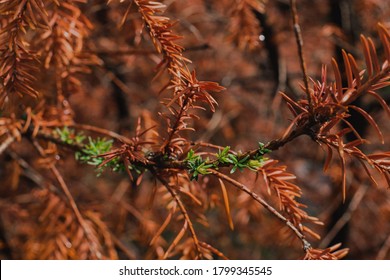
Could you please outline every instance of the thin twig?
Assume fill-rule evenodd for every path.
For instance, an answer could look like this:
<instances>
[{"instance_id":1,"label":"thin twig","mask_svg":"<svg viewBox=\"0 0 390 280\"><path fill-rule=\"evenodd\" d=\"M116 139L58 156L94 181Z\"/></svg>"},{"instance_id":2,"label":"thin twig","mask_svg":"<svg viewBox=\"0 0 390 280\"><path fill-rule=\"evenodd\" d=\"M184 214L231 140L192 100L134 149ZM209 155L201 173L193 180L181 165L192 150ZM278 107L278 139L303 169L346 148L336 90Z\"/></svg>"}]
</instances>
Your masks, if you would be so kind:
<instances>
[{"instance_id":1,"label":"thin twig","mask_svg":"<svg viewBox=\"0 0 390 280\"><path fill-rule=\"evenodd\" d=\"M196 148L197 147L202 147L209 148L220 151L226 148L224 146L214 145L216 144L207 143L202 141L200 142L191 142L190 144L191 146ZM232 152L230 153L237 154L237 153L233 151L229 151Z\"/></svg>"},{"instance_id":2,"label":"thin twig","mask_svg":"<svg viewBox=\"0 0 390 280\"><path fill-rule=\"evenodd\" d=\"M284 137L270 141L262 148L274 151L300 136L308 134L313 123L308 122L307 124L296 128L292 130ZM131 162L138 166L142 166L149 169L157 167L158 168L168 169L172 168L177 169L189 169L186 160L173 160L161 161L161 154L156 154L156 158L148 158L150 162L146 164L143 162L135 161ZM37 138L46 140L68 148L70 148L76 151L81 151L86 147L82 144L74 143L67 143L61 140L58 136L48 133L39 132L36 136ZM75 124L71 127L88 130L112 137L113 138L126 143L131 141L130 139L120 135L112 131L88 125L80 124ZM198 146L220 150L224 149L224 147L203 142L191 142L189 145L197 147ZM254 149L243 153L239 158L240 159L248 156L252 158L256 156L260 149ZM223 164L219 163L218 167L228 167L232 164L227 163ZM217 158L213 161L208 162L208 164L218 163ZM237 154L234 150L228 151L233 154Z\"/></svg>"},{"instance_id":3,"label":"thin twig","mask_svg":"<svg viewBox=\"0 0 390 280\"><path fill-rule=\"evenodd\" d=\"M177 190L174 190L164 178L155 174L157 178L166 188L171 195L175 200L178 205L180 210L184 217L184 218L188 223L188 227L194 242L195 247L197 251L198 257L201 259L202 255L200 248L199 241L191 220L187 211L184 205L176 191Z\"/></svg>"},{"instance_id":4,"label":"thin twig","mask_svg":"<svg viewBox=\"0 0 390 280\"><path fill-rule=\"evenodd\" d=\"M182 228L176 236L175 238L166 251L162 258L163 259L167 259L169 256L171 252L178 244L184 235L186 230L187 230L188 226L188 222L186 219Z\"/></svg>"},{"instance_id":5,"label":"thin twig","mask_svg":"<svg viewBox=\"0 0 390 280\"><path fill-rule=\"evenodd\" d=\"M307 72L306 63L304 58L303 49L303 40L301 30L299 23L299 21L296 4L296 0L290 0L292 19L293 19L294 33L295 35L298 48L298 53L300 61L302 71L303 75L303 80L305 87L305 89L309 106L309 111L312 111L312 107L311 96L309 88L309 80Z\"/></svg>"},{"instance_id":6,"label":"thin twig","mask_svg":"<svg viewBox=\"0 0 390 280\"><path fill-rule=\"evenodd\" d=\"M137 49L133 48L135 49L121 50L95 50L97 51L93 52L99 56L118 56L137 55L147 55L158 54L158 52L154 49ZM196 51L206 50L211 48L212 47L208 44L206 43L186 48L184 48L183 52Z\"/></svg>"},{"instance_id":7,"label":"thin twig","mask_svg":"<svg viewBox=\"0 0 390 280\"><path fill-rule=\"evenodd\" d=\"M130 260L136 260L137 258L137 256L127 248L125 244L119 239L111 232L110 233L111 237L115 246L119 248Z\"/></svg>"},{"instance_id":8,"label":"thin twig","mask_svg":"<svg viewBox=\"0 0 390 280\"><path fill-rule=\"evenodd\" d=\"M152 245L156 242L166 228L169 224L171 221L171 219L176 209L176 207L172 207L174 208L171 208L168 214L168 215L161 226L159 228L151 240L149 244Z\"/></svg>"},{"instance_id":9,"label":"thin twig","mask_svg":"<svg viewBox=\"0 0 390 280\"><path fill-rule=\"evenodd\" d=\"M53 134L55 133L50 133L46 132L38 131L35 136L38 139L49 141L53 143L57 144L65 148L67 148L77 152L82 150L85 149L85 145L78 143L68 143L65 141L61 140L61 138L55 135Z\"/></svg>"},{"instance_id":10,"label":"thin twig","mask_svg":"<svg viewBox=\"0 0 390 280\"><path fill-rule=\"evenodd\" d=\"M351 218L353 213L357 208L364 196L367 191L368 187L367 185L362 185L356 192L353 197L348 207L347 211L345 211L341 217L333 227L322 240L320 246L318 247L324 248L328 247L330 243L341 229L345 226Z\"/></svg>"},{"instance_id":11,"label":"thin twig","mask_svg":"<svg viewBox=\"0 0 390 280\"><path fill-rule=\"evenodd\" d=\"M208 168L208 172L225 181L228 182L237 188L251 196L253 199L259 203L271 213L288 226L301 241L303 246L304 252L311 248L311 244L306 240L302 232L297 228L285 217L281 214L264 200L246 186L243 184L235 180L224 174L214 170Z\"/></svg>"},{"instance_id":12,"label":"thin twig","mask_svg":"<svg viewBox=\"0 0 390 280\"><path fill-rule=\"evenodd\" d=\"M56 178L62 190L65 194L72 209L79 223L83 229L84 233L90 244L90 249L91 253L95 255L98 259L101 259L101 254L96 247L96 245L94 241L93 241L91 237L91 233L90 229L87 225L79 209L62 176L53 163L50 167L50 169Z\"/></svg>"},{"instance_id":13,"label":"thin twig","mask_svg":"<svg viewBox=\"0 0 390 280\"><path fill-rule=\"evenodd\" d=\"M9 145L10 145L14 142L15 138L11 135L9 137L8 135L8 139L7 137L4 142L0 145L0 155L7 149Z\"/></svg>"},{"instance_id":14,"label":"thin twig","mask_svg":"<svg viewBox=\"0 0 390 280\"><path fill-rule=\"evenodd\" d=\"M16 161L19 166L23 169L23 171L22 175L33 182L40 188L46 188L51 192L57 195L58 196L63 197L64 196L62 192L54 185L50 182L43 176L37 171L28 163L16 153L10 150L9 149L6 153L14 160Z\"/></svg>"},{"instance_id":15,"label":"thin twig","mask_svg":"<svg viewBox=\"0 0 390 280\"><path fill-rule=\"evenodd\" d=\"M120 206L124 208L127 211L142 224L143 224L145 219L144 218L141 212L138 211L135 207L128 203L123 201L121 201L119 202Z\"/></svg>"},{"instance_id":16,"label":"thin twig","mask_svg":"<svg viewBox=\"0 0 390 280\"><path fill-rule=\"evenodd\" d=\"M122 92L130 96L132 96L134 93L135 92L137 93L137 91L132 91L126 84L125 82L124 82L116 76L113 72L109 70L105 70L108 77Z\"/></svg>"},{"instance_id":17,"label":"thin twig","mask_svg":"<svg viewBox=\"0 0 390 280\"><path fill-rule=\"evenodd\" d=\"M385 259L388 252L390 248L390 234L389 234L384 244L378 253L376 257L377 260L383 260Z\"/></svg>"},{"instance_id":18,"label":"thin twig","mask_svg":"<svg viewBox=\"0 0 390 280\"><path fill-rule=\"evenodd\" d=\"M188 224L189 230L193 239L196 250L199 258L203 257L199 246L199 241L191 220L187 211L183 203L175 190L174 190L168 185L164 185L178 204L179 208L183 215L186 220L187 220Z\"/></svg>"},{"instance_id":19,"label":"thin twig","mask_svg":"<svg viewBox=\"0 0 390 280\"><path fill-rule=\"evenodd\" d=\"M171 153L170 149L173 138L179 131L180 122L182 121L182 117L185 115L188 108L187 106L190 101L191 96L190 95L186 95L184 100L181 106L180 110L175 119L174 125L172 127L168 137L165 141L160 150L169 155Z\"/></svg>"},{"instance_id":20,"label":"thin twig","mask_svg":"<svg viewBox=\"0 0 390 280\"><path fill-rule=\"evenodd\" d=\"M53 162L49 166L50 171L53 173L56 179L59 184L61 189L65 195L72 210L76 218L83 230L88 241L90 245L89 249L94 256L98 259L101 259L101 254L98 250L96 245L91 236L91 232L81 213L79 209L62 176ZM46 157L46 153L40 145L35 139L31 140L36 149L42 157Z\"/></svg>"}]
</instances>

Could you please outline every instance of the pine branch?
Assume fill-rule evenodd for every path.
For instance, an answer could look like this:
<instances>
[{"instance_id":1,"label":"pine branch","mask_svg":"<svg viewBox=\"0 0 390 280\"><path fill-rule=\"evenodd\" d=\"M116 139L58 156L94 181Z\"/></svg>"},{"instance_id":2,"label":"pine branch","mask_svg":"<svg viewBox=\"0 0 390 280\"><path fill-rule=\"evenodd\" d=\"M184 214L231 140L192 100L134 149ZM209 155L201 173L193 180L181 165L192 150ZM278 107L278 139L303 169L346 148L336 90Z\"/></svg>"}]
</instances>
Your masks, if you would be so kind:
<instances>
[{"instance_id":1,"label":"pine branch","mask_svg":"<svg viewBox=\"0 0 390 280\"><path fill-rule=\"evenodd\" d=\"M160 150L169 154L179 154L183 152L182 147L184 144L180 136L180 131L187 129L187 120L195 117L195 115L187 113L190 109L201 108L195 103L204 102L214 111L215 99L211 96L210 92L219 92L225 89L216 83L199 81L196 76L195 70L191 72L186 65L192 62L183 55L184 47L175 42L182 37L175 34L172 29L175 23L168 18L157 14L164 12L165 5L157 1L139 0L134 0L134 4L136 5L148 31L150 37L158 53L163 53L163 58L158 67L160 71L167 69L171 78L169 84L165 87L173 90L173 97L164 103L170 112L170 114L160 114L166 119L168 128L168 135L162 144ZM122 22L126 21L123 18ZM124 15L127 17L128 13Z\"/></svg>"},{"instance_id":2,"label":"pine branch","mask_svg":"<svg viewBox=\"0 0 390 280\"><path fill-rule=\"evenodd\" d=\"M293 100L283 93L282 94L295 118L287 129L283 138L275 143L277 147L292 139L304 134L308 135L315 141L324 143L329 146L335 148L340 157L343 177L342 184L343 195L344 201L346 196L346 174L345 155L350 152L345 147L355 149L352 155L373 165L373 162L359 150L355 146L364 143L361 141L348 144L344 144L342 138L346 133L353 132L360 138L356 130L348 123L347 118L349 117L348 110L353 109L363 116L374 128L383 142L383 136L378 126L372 117L361 108L353 105L353 102L364 95L369 95L373 97L377 100L387 113L390 113L390 109L384 100L376 91L390 85L390 68L389 64L390 44L390 34L385 27L379 23L378 28L380 37L387 57L380 68L379 64L379 60L372 40L363 36L361 38L366 61L367 73L367 77L363 76L364 71L358 69L357 64L352 55L343 51L343 57L345 69L345 73L347 77L347 87L343 86L340 71L337 63L333 58L332 63L335 78L335 82L328 85L326 69L324 66L322 73L321 81L313 82L313 88L311 96L297 102ZM381 166L375 165L377 170L384 175L389 183L389 172L385 166ZM339 122L344 122L350 125L348 129L335 132L331 129L336 129ZM332 157L328 156L327 165ZM383 159L388 155L380 155Z\"/></svg>"}]
</instances>

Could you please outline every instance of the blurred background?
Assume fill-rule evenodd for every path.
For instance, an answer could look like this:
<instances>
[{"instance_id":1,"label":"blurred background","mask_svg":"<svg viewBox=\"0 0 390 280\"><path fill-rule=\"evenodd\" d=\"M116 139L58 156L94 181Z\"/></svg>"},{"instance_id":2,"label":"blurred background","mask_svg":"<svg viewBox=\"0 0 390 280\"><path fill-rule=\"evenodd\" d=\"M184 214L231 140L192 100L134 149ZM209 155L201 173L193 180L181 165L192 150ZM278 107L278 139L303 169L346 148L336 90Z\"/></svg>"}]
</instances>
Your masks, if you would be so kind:
<instances>
[{"instance_id":1,"label":"blurred background","mask_svg":"<svg viewBox=\"0 0 390 280\"><path fill-rule=\"evenodd\" d=\"M298 100L304 93L300 88L302 77L292 24L289 1L222 0L214 1L190 0L186 1L168 0L164 15L178 21L173 30L184 37L178 42L185 47L184 55L192 60L191 68L196 69L199 80L216 81L226 88L225 92L214 95L219 105L214 114L209 111L199 112L200 119L193 124L195 130L186 136L194 141L204 141L242 151L256 148L259 142L265 143L282 135L292 117L278 91ZM171 94L168 89L160 94L160 90L169 80L167 73L155 78L156 68L162 57L155 52L138 12L132 6L125 22L121 22L129 2L94 0L83 3L76 3L91 23L89 34L84 38L84 53L96 55L95 63L90 66L90 73L77 73L80 84L70 83L65 92L76 122L104 127L130 137L134 135L137 119L141 118L145 128L158 124L164 131L164 124L156 113L164 110L160 101ZM378 187L374 186L355 162L348 162L347 185L347 199L343 204L341 193L341 169L336 156L328 170L324 172L325 151L307 137L300 137L269 156L287 166L287 170L297 176L296 183L303 191L301 201L308 206L307 212L323 221L325 225L314 228L323 237L320 241L310 240L315 247L325 248L340 242L344 248L351 248L346 259L390 259L390 193L382 179L377 177ZM158 240L150 245L151 240L168 214L166 195L147 174L140 187L131 185L126 174L106 172L98 178L92 167L77 162L72 151L61 148L57 165L80 209L94 223L97 238L104 248L106 258L154 259L160 257L181 228L182 222L174 219ZM55 184L55 180L36 157L36 152L24 141L12 145L11 152L0 154L0 259L87 258L80 231L74 224L71 212L66 204L47 193L46 187ZM192 190L201 197L201 213L209 223L194 224L199 236L232 259L294 259L302 257L301 245L289 234L282 224L244 194L228 188L234 228L230 230L224 210L218 182L205 176L193 183ZM360 45L360 34L372 37L382 55L376 28L378 21L390 28L390 2L385 0L303 0L297 1L308 73L314 80L320 79L322 65L330 66L331 58L341 61L341 48L353 54L361 67L365 64ZM388 140L383 147L368 122L353 114L349 121L373 144L362 149L368 153L389 150ZM375 100L362 98L359 105L372 115L378 123L386 140L390 139L390 125L383 110ZM255 187L255 173L247 172L234 174L238 180ZM40 91L50 92L50 78L38 74ZM180 243L172 258L185 257L185 245ZM390 94L388 87L380 93L388 103ZM264 188L258 188L259 192L268 200L273 201ZM329 78L333 80L333 74L329 70Z\"/></svg>"}]
</instances>

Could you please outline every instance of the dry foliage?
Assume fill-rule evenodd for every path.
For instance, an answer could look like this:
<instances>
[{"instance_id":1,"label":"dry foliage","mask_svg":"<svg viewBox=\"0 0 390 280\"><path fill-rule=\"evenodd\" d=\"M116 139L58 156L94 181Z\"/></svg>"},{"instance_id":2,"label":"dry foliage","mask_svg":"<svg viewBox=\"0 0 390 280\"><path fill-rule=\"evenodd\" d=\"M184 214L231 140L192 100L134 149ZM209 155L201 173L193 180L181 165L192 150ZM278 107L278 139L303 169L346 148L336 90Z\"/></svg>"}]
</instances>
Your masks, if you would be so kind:
<instances>
[{"instance_id":1,"label":"dry foliage","mask_svg":"<svg viewBox=\"0 0 390 280\"><path fill-rule=\"evenodd\" d=\"M387 258L389 249L389 220L390 153L387 149L389 136L390 32L387 22L378 23L376 36L360 35L361 51L354 48L342 34L347 31L330 23L323 29L311 11L312 1L276 1L244 0L200 1L163 1L133 0L64 0L1 0L0 5L0 210L0 250L2 258L31 259L192 259L269 258L338 259L348 256L349 246L353 259L366 250L362 258ZM332 9L335 1L323 1L317 7L320 13ZM332 51L342 41L339 59L331 59ZM271 75L264 70L273 61L279 64ZM349 238L336 238L347 226L351 229ZM330 62L332 71L323 66L319 78L314 68ZM359 9L367 23L367 33L374 20ZM368 232L365 225L376 218L378 222ZM362 9L368 1L361 1L351 8ZM356 114L365 119L365 125L356 120ZM319 51L324 59L309 55ZM327 35L327 44L316 44ZM304 82L299 87L294 75ZM202 80L205 76L221 82ZM308 25L312 33L304 37ZM325 154L324 164L317 154ZM342 209L342 216L336 216L337 209ZM283 90L274 96L274 88ZM372 240L363 236L376 234Z\"/></svg>"}]
</instances>

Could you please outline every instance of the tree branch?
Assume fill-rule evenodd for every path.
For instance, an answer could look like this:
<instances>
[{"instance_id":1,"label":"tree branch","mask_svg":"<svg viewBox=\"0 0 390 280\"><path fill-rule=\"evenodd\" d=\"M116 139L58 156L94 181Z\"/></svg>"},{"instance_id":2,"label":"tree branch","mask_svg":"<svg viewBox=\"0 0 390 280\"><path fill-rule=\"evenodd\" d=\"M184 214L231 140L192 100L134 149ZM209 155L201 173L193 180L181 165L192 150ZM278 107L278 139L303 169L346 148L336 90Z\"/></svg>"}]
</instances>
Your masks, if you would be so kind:
<instances>
[{"instance_id":1,"label":"tree branch","mask_svg":"<svg viewBox=\"0 0 390 280\"><path fill-rule=\"evenodd\" d=\"M14 137L10 135L10 136L7 137L0 146L0 155L13 143L15 139Z\"/></svg>"},{"instance_id":2,"label":"tree branch","mask_svg":"<svg viewBox=\"0 0 390 280\"><path fill-rule=\"evenodd\" d=\"M309 80L307 72L306 63L304 58L303 49L303 40L301 30L299 23L299 21L296 4L296 0L290 0L291 10L295 35L298 48L298 53L300 61L302 73L303 73L303 80L305 87L306 94L309 105L309 110L312 111L312 104L310 91L309 86Z\"/></svg>"},{"instance_id":3,"label":"tree branch","mask_svg":"<svg viewBox=\"0 0 390 280\"><path fill-rule=\"evenodd\" d=\"M231 184L237 188L251 196L251 197L265 208L272 214L278 218L281 221L286 224L301 241L302 242L303 250L306 251L312 247L310 243L306 239L302 232L297 228L285 217L263 199L256 194L243 184L215 170L209 169L210 174L212 174L221 179Z\"/></svg>"}]
</instances>

